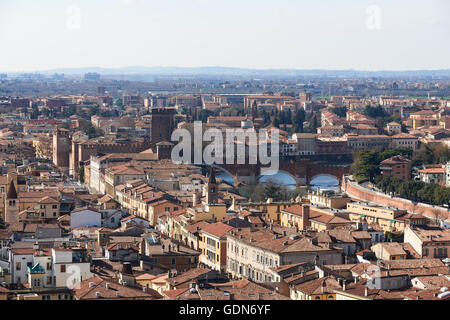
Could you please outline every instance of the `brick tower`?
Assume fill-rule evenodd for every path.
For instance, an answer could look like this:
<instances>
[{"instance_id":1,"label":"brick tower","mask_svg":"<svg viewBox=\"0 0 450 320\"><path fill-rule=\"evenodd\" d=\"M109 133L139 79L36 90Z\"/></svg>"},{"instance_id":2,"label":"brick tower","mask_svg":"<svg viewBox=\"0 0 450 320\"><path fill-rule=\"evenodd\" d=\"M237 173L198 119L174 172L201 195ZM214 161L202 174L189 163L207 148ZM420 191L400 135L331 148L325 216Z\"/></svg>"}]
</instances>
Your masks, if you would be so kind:
<instances>
[{"instance_id":1,"label":"brick tower","mask_svg":"<svg viewBox=\"0 0 450 320\"><path fill-rule=\"evenodd\" d=\"M162 141L166 141L171 142L171 135L174 128L174 120L175 108L152 108L151 115L151 139L152 145Z\"/></svg>"},{"instance_id":2,"label":"brick tower","mask_svg":"<svg viewBox=\"0 0 450 320\"><path fill-rule=\"evenodd\" d=\"M62 170L68 172L69 168L69 154L71 150L71 144L70 131L66 129L62 128L57 128L53 133L53 163Z\"/></svg>"}]
</instances>

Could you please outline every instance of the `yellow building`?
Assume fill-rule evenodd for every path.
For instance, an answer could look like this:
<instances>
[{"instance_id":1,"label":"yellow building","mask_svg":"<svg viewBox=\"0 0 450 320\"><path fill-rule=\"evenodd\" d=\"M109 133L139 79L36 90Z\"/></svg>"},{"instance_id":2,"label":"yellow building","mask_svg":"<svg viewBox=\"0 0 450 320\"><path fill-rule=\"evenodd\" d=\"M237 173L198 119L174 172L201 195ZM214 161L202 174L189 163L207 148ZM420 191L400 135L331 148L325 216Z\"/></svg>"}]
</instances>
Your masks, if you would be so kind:
<instances>
[{"instance_id":1,"label":"yellow building","mask_svg":"<svg viewBox=\"0 0 450 320\"><path fill-rule=\"evenodd\" d=\"M301 230L314 230L319 232L321 231L333 229L340 227L351 225L353 222L347 219L335 215L334 212L327 208L322 208L306 205L294 205L281 211L281 227L299 228Z\"/></svg>"},{"instance_id":2,"label":"yellow building","mask_svg":"<svg viewBox=\"0 0 450 320\"><path fill-rule=\"evenodd\" d=\"M336 294L333 290L340 290L341 288L340 284L336 279L329 277L320 278L308 281L292 286L290 290L290 298L293 300L336 300Z\"/></svg>"},{"instance_id":3,"label":"yellow building","mask_svg":"<svg viewBox=\"0 0 450 320\"><path fill-rule=\"evenodd\" d=\"M351 202L351 198L345 195L341 194L336 194L333 192L331 193L329 192L312 191L307 194L307 197L311 204L314 205L330 208L339 209L346 208L347 203Z\"/></svg>"},{"instance_id":4,"label":"yellow building","mask_svg":"<svg viewBox=\"0 0 450 320\"><path fill-rule=\"evenodd\" d=\"M373 203L357 202L352 202L347 204L347 210L349 213L349 220L356 222L360 222L364 220L370 224L377 224L386 232L394 232L403 231L405 228L405 223L407 211L395 208L382 206Z\"/></svg>"},{"instance_id":5,"label":"yellow building","mask_svg":"<svg viewBox=\"0 0 450 320\"><path fill-rule=\"evenodd\" d=\"M214 270L223 271L226 269L226 250L227 250L226 233L234 228L221 222L217 222L206 226L200 231L200 235L199 248L201 250L201 254L199 259L201 263L205 264L205 265Z\"/></svg>"},{"instance_id":6,"label":"yellow building","mask_svg":"<svg viewBox=\"0 0 450 320\"><path fill-rule=\"evenodd\" d=\"M190 222L195 223L201 221L210 221L208 220L217 221L223 221L226 217L226 210L227 208L225 204L201 204L191 208L186 208L186 214L188 215Z\"/></svg>"},{"instance_id":7,"label":"yellow building","mask_svg":"<svg viewBox=\"0 0 450 320\"><path fill-rule=\"evenodd\" d=\"M32 144L35 150L36 156L36 157L40 158L51 159L53 158L53 138L51 137L45 136L41 136L34 140L33 140Z\"/></svg>"},{"instance_id":8,"label":"yellow building","mask_svg":"<svg viewBox=\"0 0 450 320\"><path fill-rule=\"evenodd\" d=\"M168 198L164 192L156 191L151 187L141 180L128 181L125 185L116 186L116 201L132 215L145 219L149 222L151 226L154 226L159 216L165 214L169 215L175 213L183 207Z\"/></svg>"},{"instance_id":9,"label":"yellow building","mask_svg":"<svg viewBox=\"0 0 450 320\"><path fill-rule=\"evenodd\" d=\"M383 243L385 242L381 242L376 244L371 247L371 251L373 251L378 259L383 260L402 260L407 258L407 254L403 248L403 245L399 243L395 242Z\"/></svg>"},{"instance_id":10,"label":"yellow building","mask_svg":"<svg viewBox=\"0 0 450 320\"><path fill-rule=\"evenodd\" d=\"M136 277L136 283L142 286L143 287L152 288L152 280L159 278L157 276L146 273Z\"/></svg>"},{"instance_id":11,"label":"yellow building","mask_svg":"<svg viewBox=\"0 0 450 320\"><path fill-rule=\"evenodd\" d=\"M242 203L238 204L239 209L246 209L250 210L251 209L258 210L262 212L264 218L271 221L276 224L281 224L281 210L285 209L293 205L298 204L303 204L301 203L307 204L311 202L308 200L297 198L295 202L273 202L272 199L268 199L267 202L262 202L258 203L254 202Z\"/></svg>"}]
</instances>

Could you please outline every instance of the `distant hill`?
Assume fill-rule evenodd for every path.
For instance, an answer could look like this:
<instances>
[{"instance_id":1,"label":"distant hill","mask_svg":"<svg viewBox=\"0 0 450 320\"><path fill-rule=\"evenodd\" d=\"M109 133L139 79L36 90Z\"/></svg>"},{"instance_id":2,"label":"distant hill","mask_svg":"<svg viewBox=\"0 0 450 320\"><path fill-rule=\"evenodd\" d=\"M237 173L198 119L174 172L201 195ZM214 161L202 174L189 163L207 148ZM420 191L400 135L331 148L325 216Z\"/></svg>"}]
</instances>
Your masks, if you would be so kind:
<instances>
[{"instance_id":1,"label":"distant hill","mask_svg":"<svg viewBox=\"0 0 450 320\"><path fill-rule=\"evenodd\" d=\"M450 69L436 70L386 71L337 70L331 70L313 69L309 70L303 69L252 69L214 66L206 67L168 67L156 66L152 67L138 66L128 66L130 67L114 68L88 67L84 68L60 68L49 70L37 71L38 73L45 74L63 73L67 75L81 75L91 72L95 72L104 75L207 75L216 76L220 75L237 76L313 76L344 77L384 77L388 78L395 77L450 77Z\"/></svg>"}]
</instances>

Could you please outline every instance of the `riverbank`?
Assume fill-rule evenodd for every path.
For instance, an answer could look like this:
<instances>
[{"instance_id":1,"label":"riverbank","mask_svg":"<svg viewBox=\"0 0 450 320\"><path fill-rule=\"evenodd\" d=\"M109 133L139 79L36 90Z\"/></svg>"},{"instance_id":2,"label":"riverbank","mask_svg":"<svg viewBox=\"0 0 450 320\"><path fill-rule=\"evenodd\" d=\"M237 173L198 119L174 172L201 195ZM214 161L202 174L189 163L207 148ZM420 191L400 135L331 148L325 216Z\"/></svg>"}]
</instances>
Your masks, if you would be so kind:
<instances>
[{"instance_id":1,"label":"riverbank","mask_svg":"<svg viewBox=\"0 0 450 320\"><path fill-rule=\"evenodd\" d=\"M369 189L361 185L350 176L344 175L342 182L342 188L343 192L347 193L350 197L358 200L374 202L380 205L395 207L401 209L406 210L411 213L418 214L422 214L430 219L434 219L438 218L444 220L449 219L450 215L450 212L448 208L430 205L423 203L418 203L405 199L396 197L392 197L384 193Z\"/></svg>"}]
</instances>

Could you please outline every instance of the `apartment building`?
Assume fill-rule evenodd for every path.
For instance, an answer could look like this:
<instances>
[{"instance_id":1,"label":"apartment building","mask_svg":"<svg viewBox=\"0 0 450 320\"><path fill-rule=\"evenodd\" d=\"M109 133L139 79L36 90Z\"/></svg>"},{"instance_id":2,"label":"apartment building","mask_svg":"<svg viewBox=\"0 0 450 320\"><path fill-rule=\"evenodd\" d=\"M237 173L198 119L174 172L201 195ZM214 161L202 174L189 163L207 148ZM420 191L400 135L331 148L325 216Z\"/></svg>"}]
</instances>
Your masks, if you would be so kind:
<instances>
[{"instance_id":1,"label":"apartment building","mask_svg":"<svg viewBox=\"0 0 450 320\"><path fill-rule=\"evenodd\" d=\"M406 223L406 217L407 211L405 210L377 205L378 204L363 202L351 202L347 204L347 210L349 213L349 218L351 221L358 222L365 221L369 224L377 224L382 227L384 231L403 231L405 227Z\"/></svg>"},{"instance_id":2,"label":"apartment building","mask_svg":"<svg viewBox=\"0 0 450 320\"><path fill-rule=\"evenodd\" d=\"M450 229L444 229L435 227L421 226L409 226L405 229L404 236L404 242L409 243L422 258L449 258L450 250Z\"/></svg>"},{"instance_id":3,"label":"apartment building","mask_svg":"<svg viewBox=\"0 0 450 320\"><path fill-rule=\"evenodd\" d=\"M226 258L227 248L227 239L226 234L234 228L221 222L217 222L203 227L200 233L199 249L201 250L200 261L202 263L214 270L225 271L227 262Z\"/></svg>"},{"instance_id":4,"label":"apartment building","mask_svg":"<svg viewBox=\"0 0 450 320\"><path fill-rule=\"evenodd\" d=\"M164 214L173 214L183 207L173 200L170 196L163 192L156 191L141 180L134 180L124 184L120 185L115 188L116 192L116 199L122 207L128 211L131 214L147 220L151 226L157 225L156 224L158 217Z\"/></svg>"},{"instance_id":5,"label":"apartment building","mask_svg":"<svg viewBox=\"0 0 450 320\"><path fill-rule=\"evenodd\" d=\"M400 133L393 135L391 138L391 147L394 148L410 148L414 150L415 151L418 149L419 145L419 141L418 137L405 133Z\"/></svg>"},{"instance_id":6,"label":"apartment building","mask_svg":"<svg viewBox=\"0 0 450 320\"><path fill-rule=\"evenodd\" d=\"M340 227L350 226L353 222L335 214L340 210L334 209L322 208L314 206L302 205L294 205L281 211L281 227L297 228L301 230L310 230L321 231L334 229Z\"/></svg>"},{"instance_id":7,"label":"apartment building","mask_svg":"<svg viewBox=\"0 0 450 320\"><path fill-rule=\"evenodd\" d=\"M426 183L436 183L441 184L446 183L446 170L445 165L444 167L432 168L430 168L419 170L419 176L420 180Z\"/></svg>"},{"instance_id":8,"label":"apartment building","mask_svg":"<svg viewBox=\"0 0 450 320\"><path fill-rule=\"evenodd\" d=\"M398 178L406 181L410 180L411 176L411 160L408 159L402 156L398 155L384 160L380 163L380 171L383 176L392 177Z\"/></svg>"},{"instance_id":9,"label":"apartment building","mask_svg":"<svg viewBox=\"0 0 450 320\"><path fill-rule=\"evenodd\" d=\"M349 203L352 199L345 194L336 194L335 192L319 191L311 191L307 193L307 198L312 205L320 206L329 208L340 209L346 208L347 203Z\"/></svg>"},{"instance_id":10,"label":"apartment building","mask_svg":"<svg viewBox=\"0 0 450 320\"><path fill-rule=\"evenodd\" d=\"M384 135L352 135L348 134L347 137L348 145L349 149L353 152L358 152L362 150L375 150L380 151L384 149L388 148L391 142L391 137Z\"/></svg>"},{"instance_id":11,"label":"apartment building","mask_svg":"<svg viewBox=\"0 0 450 320\"><path fill-rule=\"evenodd\" d=\"M35 282L34 286L42 288L47 287L68 287L77 283L91 276L89 258L86 249L82 248L41 248L35 244L33 248L23 248L11 249L9 252L9 258L11 277L11 283L21 283L28 282L30 273L38 269L40 277Z\"/></svg>"},{"instance_id":12,"label":"apartment building","mask_svg":"<svg viewBox=\"0 0 450 320\"><path fill-rule=\"evenodd\" d=\"M334 247L328 244L314 244L312 239L300 236L296 234L287 235L286 233L279 234L268 228L255 229L253 228L239 228L231 231L227 234L227 264L226 271L232 278L245 278L257 282L268 282L277 281L273 276L272 269L280 266L303 262L331 264L339 264L342 260L342 249Z\"/></svg>"}]
</instances>

